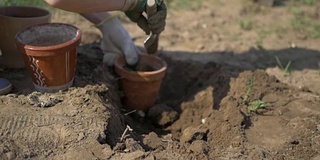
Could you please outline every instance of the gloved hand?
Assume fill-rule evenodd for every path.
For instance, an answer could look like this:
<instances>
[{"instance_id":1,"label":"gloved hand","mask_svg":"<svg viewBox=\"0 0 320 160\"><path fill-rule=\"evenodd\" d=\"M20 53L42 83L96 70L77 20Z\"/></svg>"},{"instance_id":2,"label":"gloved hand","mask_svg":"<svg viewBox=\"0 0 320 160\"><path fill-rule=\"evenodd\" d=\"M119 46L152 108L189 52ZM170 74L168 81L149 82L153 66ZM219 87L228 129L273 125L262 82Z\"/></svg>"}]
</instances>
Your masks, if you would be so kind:
<instances>
[{"instance_id":1,"label":"gloved hand","mask_svg":"<svg viewBox=\"0 0 320 160\"><path fill-rule=\"evenodd\" d=\"M161 0L156 0L157 8L157 13L150 17L148 17L148 20L141 14L146 11L147 0L126 0L124 5L122 9L130 20L137 23L140 28L148 35L149 35L151 30L154 34L160 34L164 29L166 24L165 21L167 13L167 9L165 3Z\"/></svg>"},{"instance_id":2,"label":"gloved hand","mask_svg":"<svg viewBox=\"0 0 320 160\"><path fill-rule=\"evenodd\" d=\"M103 62L107 64L108 66L112 66L114 64L114 60L118 55L123 54L124 54L127 64L131 65L135 65L138 61L138 55L140 52L136 46L134 44L129 34L116 17L112 17L106 22L96 27L102 32L102 38L100 46L104 54Z\"/></svg>"}]
</instances>

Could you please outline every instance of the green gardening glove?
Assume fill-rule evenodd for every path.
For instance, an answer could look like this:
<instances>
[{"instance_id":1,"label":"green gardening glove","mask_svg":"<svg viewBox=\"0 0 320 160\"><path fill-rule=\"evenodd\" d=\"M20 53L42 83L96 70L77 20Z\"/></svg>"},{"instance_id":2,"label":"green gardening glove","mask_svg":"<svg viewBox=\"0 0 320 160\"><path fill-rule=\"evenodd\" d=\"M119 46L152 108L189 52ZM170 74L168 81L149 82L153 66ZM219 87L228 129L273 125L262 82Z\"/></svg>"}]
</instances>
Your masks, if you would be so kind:
<instances>
[{"instance_id":1,"label":"green gardening glove","mask_svg":"<svg viewBox=\"0 0 320 160\"><path fill-rule=\"evenodd\" d=\"M161 0L156 0L157 8L157 13L147 19L143 14L146 10L147 0L126 0L125 4L124 5L121 10L124 11L127 16L130 20L134 22L148 35L152 32L155 34L159 34L164 30L165 26L165 22L167 13L167 9L165 3Z\"/></svg>"}]
</instances>

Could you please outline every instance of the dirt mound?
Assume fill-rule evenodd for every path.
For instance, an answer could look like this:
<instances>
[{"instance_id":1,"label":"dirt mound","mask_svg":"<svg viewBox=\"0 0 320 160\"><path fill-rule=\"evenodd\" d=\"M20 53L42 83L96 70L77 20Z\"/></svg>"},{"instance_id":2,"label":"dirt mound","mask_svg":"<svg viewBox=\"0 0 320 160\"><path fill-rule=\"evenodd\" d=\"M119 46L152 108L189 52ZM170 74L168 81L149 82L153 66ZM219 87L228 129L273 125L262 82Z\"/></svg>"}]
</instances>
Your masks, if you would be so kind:
<instances>
[{"instance_id":1,"label":"dirt mound","mask_svg":"<svg viewBox=\"0 0 320 160\"><path fill-rule=\"evenodd\" d=\"M15 79L11 79L14 84L14 93L1 97L1 128L0 132L1 148L1 158L51 158L55 159L66 158L70 159L85 158L136 159L146 157L159 159L163 158L198 159L271 159L305 158L310 159L319 155L318 151L320 138L320 111L318 107L320 100L319 96L299 88L289 86L281 82L273 76L269 76L264 70L244 71L229 66L212 63L201 63L194 61L176 61L164 55L159 55L168 62L168 71L162 86L157 104L147 112L143 114L136 112L130 113L122 108L121 101L122 94L118 88L118 77L114 74L113 69L105 67L100 61L101 53L96 43L82 46L79 51L78 67L74 86L67 91L58 93L44 94L34 92L29 81L25 81L24 85L15 85L22 82ZM14 77L25 74L24 70L13 71L9 70L5 72L6 77ZM260 102L258 106L255 102Z\"/></svg>"}]
</instances>

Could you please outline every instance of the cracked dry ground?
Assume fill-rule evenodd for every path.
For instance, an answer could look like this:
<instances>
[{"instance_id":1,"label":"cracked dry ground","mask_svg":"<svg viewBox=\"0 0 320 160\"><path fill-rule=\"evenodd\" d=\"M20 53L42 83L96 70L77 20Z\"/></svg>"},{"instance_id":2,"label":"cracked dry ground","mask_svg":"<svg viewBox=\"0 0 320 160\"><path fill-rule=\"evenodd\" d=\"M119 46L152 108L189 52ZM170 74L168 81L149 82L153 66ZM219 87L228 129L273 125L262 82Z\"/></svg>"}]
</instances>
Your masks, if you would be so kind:
<instances>
[{"instance_id":1,"label":"cracked dry ground","mask_svg":"<svg viewBox=\"0 0 320 160\"><path fill-rule=\"evenodd\" d=\"M166 31L161 35L159 56L168 63L168 70L155 106L142 116L137 112L129 113L121 103L122 93L118 84L119 78L111 67L107 67L102 64L102 54L97 43L93 42L99 35L92 30L92 25L84 22L82 18L66 15L59 19L77 25L84 30L84 41L88 42L79 47L78 61L74 85L69 90L55 93L39 93L34 91L31 80L25 69L4 69L1 76L10 80L14 87L11 94L0 96L0 159L158 159L305 159L320 160L320 98L319 71L320 53L317 41L300 39L295 33L290 33L278 42L273 35L266 37L263 50L254 48L256 35L251 31L242 31L234 21L243 8L239 0L229 0L221 2L217 0L210 5L206 2L191 12L183 10L171 11L169 13ZM276 17L281 13L286 13L285 6L269 9L268 14L256 13L254 19L261 23L267 23L276 18L280 21L284 17ZM138 45L147 37L141 33L135 32L136 26L124 20L125 27L129 30ZM295 71L286 76L276 64L275 55L285 62L292 62L290 68ZM247 107L256 100L262 100L267 106L250 113ZM288 48L287 43L294 41L299 48ZM235 34L242 38L232 38ZM192 33L197 29L197 34ZM231 10L226 8L235 7ZM130 126L130 130L125 131Z\"/></svg>"}]
</instances>

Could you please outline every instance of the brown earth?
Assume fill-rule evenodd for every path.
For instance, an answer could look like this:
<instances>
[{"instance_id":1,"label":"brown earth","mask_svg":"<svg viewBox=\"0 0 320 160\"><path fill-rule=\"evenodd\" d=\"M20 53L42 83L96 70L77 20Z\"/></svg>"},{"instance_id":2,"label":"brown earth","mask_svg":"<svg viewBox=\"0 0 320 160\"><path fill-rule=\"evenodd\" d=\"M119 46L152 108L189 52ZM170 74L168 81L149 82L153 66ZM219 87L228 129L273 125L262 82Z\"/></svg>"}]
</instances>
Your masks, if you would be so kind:
<instances>
[{"instance_id":1,"label":"brown earth","mask_svg":"<svg viewBox=\"0 0 320 160\"><path fill-rule=\"evenodd\" d=\"M282 5L270 8L261 6L238 0L215 0L201 3L190 2L191 8L169 9L166 30L160 35L160 49L158 53L169 65L156 105L145 113L126 111L121 102L123 94L119 88L118 77L114 72L113 68L103 65L101 51L98 44L100 34L91 24L77 15L64 12L55 12L53 21L73 24L84 31L83 42L79 48L78 61L74 85L69 90L56 93L41 93L34 91L31 80L26 70L3 68L1 75L13 83L12 93L0 97L0 159L176 159L307 159L316 160L320 159L320 77L320 54L319 39L314 39L303 33L291 28L292 14L289 1ZM135 25L121 16L125 26L129 31L135 42L142 50L143 40L147 37ZM320 6L318 2L313 6L301 5L304 14L309 15L315 21L320 21ZM238 20L244 17L250 17L254 29L246 30L240 26ZM276 55L284 66L290 61L290 73L284 73L275 59ZM263 106L255 110L253 106L255 102L263 102ZM280 34L273 30L280 25L283 29ZM262 39L260 30L269 31Z\"/></svg>"}]
</instances>

